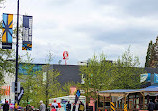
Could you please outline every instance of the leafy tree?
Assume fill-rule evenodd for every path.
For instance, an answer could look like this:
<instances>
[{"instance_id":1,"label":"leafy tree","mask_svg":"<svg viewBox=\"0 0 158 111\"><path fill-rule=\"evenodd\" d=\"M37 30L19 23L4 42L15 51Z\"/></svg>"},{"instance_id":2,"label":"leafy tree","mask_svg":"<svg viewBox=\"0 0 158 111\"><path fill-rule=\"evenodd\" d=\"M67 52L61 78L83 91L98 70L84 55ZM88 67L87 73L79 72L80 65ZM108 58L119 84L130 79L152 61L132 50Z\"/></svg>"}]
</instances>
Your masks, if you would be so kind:
<instances>
[{"instance_id":1,"label":"leafy tree","mask_svg":"<svg viewBox=\"0 0 158 111\"><path fill-rule=\"evenodd\" d=\"M84 78L85 83L84 83L82 88L84 89L86 93L86 97L90 97L96 98L96 92L102 90L119 89L117 88L121 89L138 88L140 84L140 78L139 74L144 73L144 70L140 68L138 68L139 64L139 58L135 56L134 58L130 52L130 48L128 48L128 50L122 55L121 59L118 59L117 62L114 62L106 60L106 56L103 54L100 55L100 57L95 56L88 62L87 66L81 66L80 70L81 72L81 76L83 73L85 80Z\"/></svg>"},{"instance_id":2,"label":"leafy tree","mask_svg":"<svg viewBox=\"0 0 158 111\"><path fill-rule=\"evenodd\" d=\"M49 99L55 97L57 97L61 95L61 91L60 84L58 81L58 77L60 74L58 71L53 69L53 66L52 68L50 64L52 61L52 55L50 52L49 55L48 62L45 66L44 64L41 71L37 71L36 74L36 83L34 85L34 92L36 92L34 98L33 98L35 103L39 103L40 100L43 100L46 105L47 107L48 105Z\"/></svg>"},{"instance_id":3,"label":"leafy tree","mask_svg":"<svg viewBox=\"0 0 158 111\"><path fill-rule=\"evenodd\" d=\"M27 53L26 55L27 59L23 61L25 62L20 64L22 65L22 70L25 72L19 75L19 79L21 83L21 85L24 89L24 93L25 92L23 96L21 101L23 102L20 104L25 105L29 102L33 102L32 100L33 96L34 96L32 92L33 92L33 86L35 83L35 73L33 69L34 65L32 64L33 60L31 57L32 56Z\"/></svg>"},{"instance_id":4,"label":"leafy tree","mask_svg":"<svg viewBox=\"0 0 158 111\"><path fill-rule=\"evenodd\" d=\"M5 50L0 48L0 84L3 85L1 84L5 81L3 80L6 73L13 74L14 72L15 67L13 66L15 65L13 61L12 60L13 55L12 54L13 51L11 50Z\"/></svg>"},{"instance_id":5,"label":"leafy tree","mask_svg":"<svg viewBox=\"0 0 158 111\"><path fill-rule=\"evenodd\" d=\"M140 65L139 58L136 56L134 56L131 54L130 47L123 53L122 57L117 60L117 73L119 74L117 74L113 83L115 84L111 85L114 87L112 88L127 89L132 89L139 88L140 86L140 74L145 73L145 72L144 68L140 68L139 65Z\"/></svg>"},{"instance_id":6,"label":"leafy tree","mask_svg":"<svg viewBox=\"0 0 158 111\"><path fill-rule=\"evenodd\" d=\"M152 61L152 53L153 47L152 49L153 45L152 41L151 40L148 46L146 58L145 67L150 67L150 65Z\"/></svg>"},{"instance_id":7,"label":"leafy tree","mask_svg":"<svg viewBox=\"0 0 158 111\"><path fill-rule=\"evenodd\" d=\"M84 78L85 83L84 83L82 88L84 89L86 93L85 92L86 97L90 97L91 95L94 99L95 98L97 97L96 92L99 90L104 89L108 89L108 86L109 88L111 81L112 83L112 79L115 69L116 68L112 68L116 65L111 63L113 62L111 62L106 60L106 58L104 54L101 54L100 57L98 57L94 55L94 57L88 62L87 66L81 66L80 70L81 72L82 75L83 73L85 80Z\"/></svg>"}]
</instances>

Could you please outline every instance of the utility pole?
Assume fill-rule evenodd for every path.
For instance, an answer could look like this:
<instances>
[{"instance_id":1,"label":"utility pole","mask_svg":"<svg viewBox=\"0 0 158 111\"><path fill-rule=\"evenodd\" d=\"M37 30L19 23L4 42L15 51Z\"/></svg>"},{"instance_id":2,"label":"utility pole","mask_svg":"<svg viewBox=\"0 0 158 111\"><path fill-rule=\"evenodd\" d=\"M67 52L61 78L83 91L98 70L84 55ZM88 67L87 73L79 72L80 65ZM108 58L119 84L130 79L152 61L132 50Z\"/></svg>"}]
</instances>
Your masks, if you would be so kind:
<instances>
[{"instance_id":1,"label":"utility pole","mask_svg":"<svg viewBox=\"0 0 158 111\"><path fill-rule=\"evenodd\" d=\"M15 110L17 106L16 106L18 103L18 91L17 93L18 89L17 85L18 79L18 49L19 45L18 41L19 35L19 0L17 0L17 32L16 45L16 68L15 81L15 104L16 102L15 106Z\"/></svg>"}]
</instances>

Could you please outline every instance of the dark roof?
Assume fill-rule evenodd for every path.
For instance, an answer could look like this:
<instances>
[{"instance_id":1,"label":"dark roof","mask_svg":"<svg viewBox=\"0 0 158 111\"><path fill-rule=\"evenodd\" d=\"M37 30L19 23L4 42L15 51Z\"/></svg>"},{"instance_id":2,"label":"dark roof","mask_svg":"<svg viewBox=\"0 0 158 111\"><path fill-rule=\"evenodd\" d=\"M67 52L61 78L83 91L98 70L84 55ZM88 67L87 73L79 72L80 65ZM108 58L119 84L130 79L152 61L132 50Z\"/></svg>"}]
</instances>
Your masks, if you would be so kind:
<instances>
[{"instance_id":1,"label":"dark roof","mask_svg":"<svg viewBox=\"0 0 158 111\"><path fill-rule=\"evenodd\" d=\"M81 82L80 67L80 65L63 65L55 64L51 64L51 68L59 71L61 75L59 77L59 81L62 85L66 82L70 82L68 81L72 82L72 81L76 83L79 82ZM152 74L157 73L158 75L158 68L152 68L146 67L145 69L147 73L151 73ZM41 66L46 64L39 64L31 63L35 65L35 69L34 67L35 70L39 70L41 69L40 65ZM20 66L19 68L19 72L21 71L23 74L25 71L20 70ZM22 63L20 64L24 64L26 63Z\"/></svg>"},{"instance_id":2,"label":"dark roof","mask_svg":"<svg viewBox=\"0 0 158 111\"><path fill-rule=\"evenodd\" d=\"M146 69L147 73L151 73L152 74L157 73L158 75L158 68L145 67L145 71Z\"/></svg>"}]
</instances>

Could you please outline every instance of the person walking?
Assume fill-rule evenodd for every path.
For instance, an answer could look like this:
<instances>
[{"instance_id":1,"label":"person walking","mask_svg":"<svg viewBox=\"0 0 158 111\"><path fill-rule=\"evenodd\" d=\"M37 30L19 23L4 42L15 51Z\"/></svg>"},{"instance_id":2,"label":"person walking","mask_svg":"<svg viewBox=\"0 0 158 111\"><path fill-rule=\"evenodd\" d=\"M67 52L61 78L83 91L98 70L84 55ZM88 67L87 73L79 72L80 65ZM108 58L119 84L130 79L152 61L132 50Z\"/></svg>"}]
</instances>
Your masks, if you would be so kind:
<instances>
[{"instance_id":1,"label":"person walking","mask_svg":"<svg viewBox=\"0 0 158 111\"><path fill-rule=\"evenodd\" d=\"M3 106L3 111L9 111L9 106L8 101L5 101L5 104Z\"/></svg>"},{"instance_id":2,"label":"person walking","mask_svg":"<svg viewBox=\"0 0 158 111\"><path fill-rule=\"evenodd\" d=\"M30 103L29 101L26 107L26 111L32 111L33 110L30 104Z\"/></svg>"},{"instance_id":3,"label":"person walking","mask_svg":"<svg viewBox=\"0 0 158 111\"><path fill-rule=\"evenodd\" d=\"M75 102L73 105L72 111L75 111L76 107Z\"/></svg>"},{"instance_id":4,"label":"person walking","mask_svg":"<svg viewBox=\"0 0 158 111\"><path fill-rule=\"evenodd\" d=\"M45 111L46 109L46 107L42 100L40 102L40 109L38 110L42 111Z\"/></svg>"},{"instance_id":5,"label":"person walking","mask_svg":"<svg viewBox=\"0 0 158 111\"><path fill-rule=\"evenodd\" d=\"M148 105L148 109L149 111L153 111L155 107L155 105L152 101L151 99Z\"/></svg>"},{"instance_id":6,"label":"person walking","mask_svg":"<svg viewBox=\"0 0 158 111\"><path fill-rule=\"evenodd\" d=\"M80 100L80 102L79 106L78 111L84 111L84 105Z\"/></svg>"},{"instance_id":7,"label":"person walking","mask_svg":"<svg viewBox=\"0 0 158 111\"><path fill-rule=\"evenodd\" d=\"M158 100L156 100L155 105L155 110L158 110Z\"/></svg>"},{"instance_id":8,"label":"person walking","mask_svg":"<svg viewBox=\"0 0 158 111\"><path fill-rule=\"evenodd\" d=\"M71 105L69 100L68 103L66 106L66 111L71 111Z\"/></svg>"}]
</instances>

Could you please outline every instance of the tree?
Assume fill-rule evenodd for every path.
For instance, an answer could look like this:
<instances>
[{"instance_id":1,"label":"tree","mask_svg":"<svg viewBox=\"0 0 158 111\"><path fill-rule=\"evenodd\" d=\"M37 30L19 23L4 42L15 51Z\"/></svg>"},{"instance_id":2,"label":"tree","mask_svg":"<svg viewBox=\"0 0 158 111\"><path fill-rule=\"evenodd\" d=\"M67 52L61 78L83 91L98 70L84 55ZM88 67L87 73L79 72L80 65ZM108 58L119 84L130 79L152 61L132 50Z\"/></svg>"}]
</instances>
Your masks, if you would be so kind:
<instances>
[{"instance_id":1,"label":"tree","mask_svg":"<svg viewBox=\"0 0 158 111\"><path fill-rule=\"evenodd\" d=\"M98 57L94 55L92 59L91 58L87 65L88 66L81 66L80 71L81 71L81 75L84 75L85 80L84 78L85 83L84 83L82 88L85 90L87 99L91 96L95 99L97 96L97 91L100 90L104 89L108 89L112 81L113 76L115 69L116 68L112 68L116 65L114 63L113 65L111 61L107 61L105 56L106 55L102 54Z\"/></svg>"},{"instance_id":2,"label":"tree","mask_svg":"<svg viewBox=\"0 0 158 111\"><path fill-rule=\"evenodd\" d=\"M95 56L88 62L87 66L81 66L80 71L81 71L81 75L83 74L85 78L84 80L85 82L82 88L85 90L86 94L85 93L86 97L92 96L94 99L97 97L96 92L102 90L119 89L123 89L138 88L140 84L140 76L138 76L142 73L144 73L144 70L140 68L138 68L139 64L139 58L135 56L134 58L130 52L130 48L128 48L128 50L122 55L121 59L118 59L117 62L114 62L106 60L106 56L103 54L100 55L100 57Z\"/></svg>"},{"instance_id":3,"label":"tree","mask_svg":"<svg viewBox=\"0 0 158 111\"><path fill-rule=\"evenodd\" d=\"M58 77L60 74L58 71L53 69L53 66L52 68L50 64L52 61L52 55L53 54L49 53L48 60L47 59L48 63L47 64L42 66L42 70L41 71L37 71L36 74L36 83L34 85L34 92L36 92L36 93L33 99L36 100L33 102L39 103L40 100L43 100L46 105L47 108L49 100L49 99L55 97L59 97L57 96L61 95L61 91L60 84L58 81Z\"/></svg>"},{"instance_id":4,"label":"tree","mask_svg":"<svg viewBox=\"0 0 158 111\"><path fill-rule=\"evenodd\" d=\"M34 64L32 64L33 60L31 57L32 56L27 53L26 54L26 60L22 61L25 63L21 63L22 67L22 70L25 72L21 74L19 74L19 79L21 83L21 85L24 89L24 93L25 92L22 98L22 102L23 100L22 106L24 102L24 106L25 105L29 102L33 102L32 101L33 96L34 96L32 92L33 92L33 86L35 83L35 71L33 70L34 66Z\"/></svg>"},{"instance_id":5,"label":"tree","mask_svg":"<svg viewBox=\"0 0 158 111\"><path fill-rule=\"evenodd\" d=\"M153 47L152 49L153 45L152 41L151 40L148 46L146 58L145 67L150 67L150 65L152 61L152 53Z\"/></svg>"},{"instance_id":6,"label":"tree","mask_svg":"<svg viewBox=\"0 0 158 111\"><path fill-rule=\"evenodd\" d=\"M117 73L119 74L117 74L112 86L114 87L112 88L123 89L131 89L140 88L141 83L140 82L140 74L145 73L145 72L144 68L140 68L139 65L140 65L139 58L137 56L133 56L133 54L131 54L130 47L123 53L123 54L121 58L118 59L116 65L117 63Z\"/></svg>"}]
</instances>

